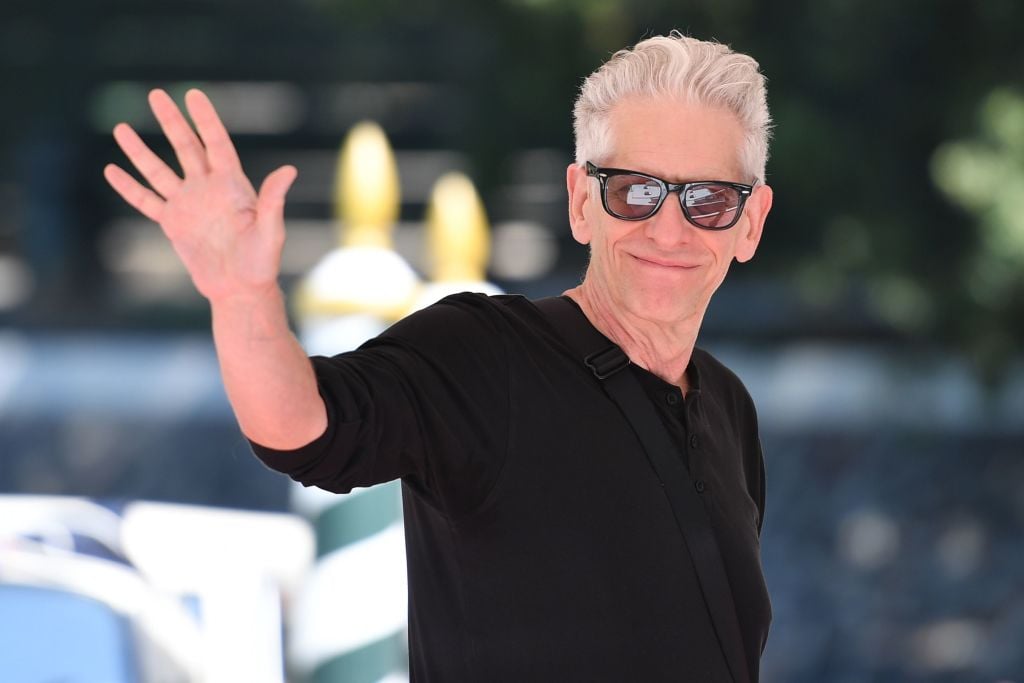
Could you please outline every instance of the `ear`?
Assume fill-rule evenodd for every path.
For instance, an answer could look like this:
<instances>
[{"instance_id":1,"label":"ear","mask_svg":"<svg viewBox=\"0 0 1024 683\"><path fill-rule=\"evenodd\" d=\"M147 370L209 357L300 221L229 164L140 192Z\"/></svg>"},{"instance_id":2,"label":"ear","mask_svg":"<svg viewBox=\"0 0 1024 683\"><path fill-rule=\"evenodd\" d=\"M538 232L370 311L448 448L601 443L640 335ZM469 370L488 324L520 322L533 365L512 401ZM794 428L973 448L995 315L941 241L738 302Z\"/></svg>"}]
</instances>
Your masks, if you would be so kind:
<instances>
[{"instance_id":1,"label":"ear","mask_svg":"<svg viewBox=\"0 0 1024 683\"><path fill-rule=\"evenodd\" d=\"M753 258L762 235L765 222L772 205L773 192L770 186L762 185L756 187L746 203L744 209L744 219L738 227L743 226L744 233L738 237L735 259L740 262L746 262Z\"/></svg>"},{"instance_id":2,"label":"ear","mask_svg":"<svg viewBox=\"0 0 1024 683\"><path fill-rule=\"evenodd\" d=\"M567 167L566 179L568 194L568 206L570 226L574 239L579 243L585 245L590 243L592 236L592 230L587 218L587 205L590 199L590 179L587 175L585 169L575 164L571 164Z\"/></svg>"}]
</instances>

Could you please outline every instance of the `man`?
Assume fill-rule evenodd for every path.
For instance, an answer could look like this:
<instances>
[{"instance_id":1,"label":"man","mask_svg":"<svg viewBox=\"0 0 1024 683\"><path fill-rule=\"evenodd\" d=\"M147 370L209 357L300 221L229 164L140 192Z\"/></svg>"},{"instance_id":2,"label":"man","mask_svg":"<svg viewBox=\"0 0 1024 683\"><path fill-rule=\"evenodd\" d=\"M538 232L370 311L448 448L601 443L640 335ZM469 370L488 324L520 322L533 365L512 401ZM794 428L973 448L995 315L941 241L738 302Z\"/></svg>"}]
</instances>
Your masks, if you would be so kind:
<instances>
[{"instance_id":1,"label":"man","mask_svg":"<svg viewBox=\"0 0 1024 683\"><path fill-rule=\"evenodd\" d=\"M213 332L226 389L242 430L263 462L304 483L340 492L397 478L403 482L409 572L411 676L415 681L755 681L771 615L758 548L764 505L763 467L753 403L738 379L695 344L705 309L733 259L748 261L758 244L773 195L763 182L769 124L763 81L755 61L721 46L672 33L620 52L586 80L575 107L576 163L567 168L570 225L576 241L590 246L590 263L583 283L565 294L576 305L574 325L601 333L624 351L636 376L692 478L717 542L739 629L721 631L722 614L698 568L704 559L686 535L632 425L545 313L525 298L460 294L407 318L353 353L309 360L289 330L277 277L284 232L282 204L297 171L287 166L273 172L255 193L210 102L197 90L185 95L199 138L164 92L151 93L150 103L185 172L178 178L124 123L114 128L115 139L153 189L146 189L114 165L104 170L110 183L132 206L161 225L212 310Z\"/></svg>"}]
</instances>

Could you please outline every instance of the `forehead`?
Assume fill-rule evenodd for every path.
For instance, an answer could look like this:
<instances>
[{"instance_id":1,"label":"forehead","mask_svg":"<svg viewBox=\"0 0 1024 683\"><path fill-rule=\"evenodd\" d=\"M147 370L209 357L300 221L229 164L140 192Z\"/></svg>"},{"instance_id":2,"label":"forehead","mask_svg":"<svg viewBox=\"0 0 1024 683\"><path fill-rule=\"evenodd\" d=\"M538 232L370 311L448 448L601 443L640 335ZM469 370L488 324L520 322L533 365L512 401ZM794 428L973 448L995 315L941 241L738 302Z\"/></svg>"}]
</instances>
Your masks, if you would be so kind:
<instances>
[{"instance_id":1,"label":"forehead","mask_svg":"<svg viewBox=\"0 0 1024 683\"><path fill-rule=\"evenodd\" d=\"M613 154L602 165L642 171L676 182L700 179L716 179L749 182L742 175L740 159L743 131L735 114L725 109L694 104L671 98L645 98L628 98L615 105L609 118Z\"/></svg>"}]
</instances>

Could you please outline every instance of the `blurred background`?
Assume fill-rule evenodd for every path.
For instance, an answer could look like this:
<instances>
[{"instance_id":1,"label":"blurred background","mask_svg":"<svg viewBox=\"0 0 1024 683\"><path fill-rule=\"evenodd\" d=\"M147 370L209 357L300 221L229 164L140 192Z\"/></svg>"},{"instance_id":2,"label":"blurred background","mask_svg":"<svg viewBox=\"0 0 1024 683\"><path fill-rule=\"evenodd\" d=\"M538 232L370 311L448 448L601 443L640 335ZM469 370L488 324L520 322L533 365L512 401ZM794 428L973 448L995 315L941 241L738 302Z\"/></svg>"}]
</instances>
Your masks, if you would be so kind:
<instances>
[{"instance_id":1,"label":"blurred background","mask_svg":"<svg viewBox=\"0 0 1024 683\"><path fill-rule=\"evenodd\" d=\"M5 0L0 10L0 537L0 678L6 681L401 680L401 639L388 636L397 625L340 611L323 628L302 609L313 569L325 555L324 503L258 465L236 427L223 394L209 334L209 313L157 228L140 219L104 184L102 166L124 162L109 133L117 121L130 121L165 158L171 158L145 105L149 88L165 87L179 100L188 87L202 86L220 109L254 183L283 162L301 171L286 207L289 233L282 279L297 327L332 310L300 296L308 276L339 243L339 148L355 123L374 120L390 140L400 192L386 241L409 267L400 277L435 280L425 222L440 178L455 170L471 181L489 225L489 260L478 278L506 291L541 296L560 293L580 280L587 254L568 235L563 172L572 155L571 105L581 80L618 48L675 28L755 55L768 78L775 133L767 179L776 200L757 259L733 271L713 302L699 341L741 375L759 406L769 485L762 550L775 616L761 671L765 682L1024 681L1024 40L1024 5L1014 0L758 3L753 0L421 0L146 0ZM361 497L387 510L374 531L389 533L398 502ZM343 652L361 651L374 665L347 665ZM322 635L332 628L346 631L346 645Z\"/></svg>"}]
</instances>

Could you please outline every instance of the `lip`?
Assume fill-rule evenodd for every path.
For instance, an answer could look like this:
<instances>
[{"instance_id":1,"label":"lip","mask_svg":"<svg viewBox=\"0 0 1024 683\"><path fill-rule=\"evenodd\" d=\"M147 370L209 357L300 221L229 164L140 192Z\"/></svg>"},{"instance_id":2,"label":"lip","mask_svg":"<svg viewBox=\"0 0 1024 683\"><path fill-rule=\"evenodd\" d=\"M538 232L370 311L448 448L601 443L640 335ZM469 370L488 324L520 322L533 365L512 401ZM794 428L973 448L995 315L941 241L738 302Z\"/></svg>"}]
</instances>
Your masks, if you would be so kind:
<instances>
[{"instance_id":1,"label":"lip","mask_svg":"<svg viewBox=\"0 0 1024 683\"><path fill-rule=\"evenodd\" d=\"M680 261L649 256L639 256L632 253L632 257L644 265L673 270L688 270L696 268L700 265L698 264L686 261Z\"/></svg>"}]
</instances>

